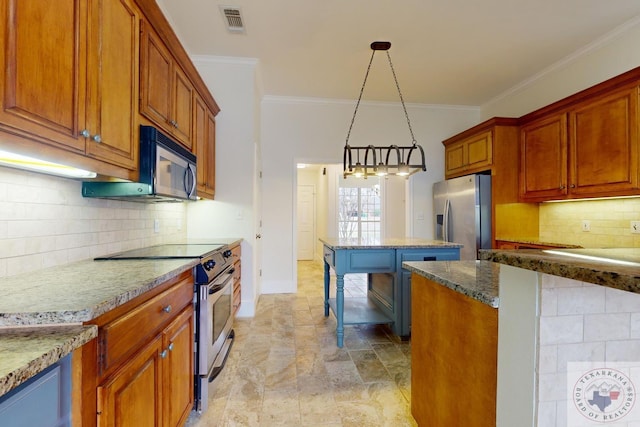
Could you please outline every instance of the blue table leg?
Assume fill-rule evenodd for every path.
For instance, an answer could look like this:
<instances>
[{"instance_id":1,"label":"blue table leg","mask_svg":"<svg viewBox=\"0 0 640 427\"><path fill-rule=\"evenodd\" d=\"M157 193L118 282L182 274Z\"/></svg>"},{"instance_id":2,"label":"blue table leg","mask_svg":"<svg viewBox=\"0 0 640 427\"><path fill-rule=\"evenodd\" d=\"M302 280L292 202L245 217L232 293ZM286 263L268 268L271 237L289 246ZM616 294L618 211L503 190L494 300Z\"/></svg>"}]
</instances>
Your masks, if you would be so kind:
<instances>
[{"instance_id":1,"label":"blue table leg","mask_svg":"<svg viewBox=\"0 0 640 427\"><path fill-rule=\"evenodd\" d=\"M330 292L329 294L330 278L330 267L329 265L325 260L324 265L324 299L325 317L329 316L329 308L330 310L329 302L329 298Z\"/></svg>"},{"instance_id":2,"label":"blue table leg","mask_svg":"<svg viewBox=\"0 0 640 427\"><path fill-rule=\"evenodd\" d=\"M340 349L343 347L344 327L343 323L344 305L344 274L337 274L336 287L336 308L337 330L336 328L337 336L337 345Z\"/></svg>"}]
</instances>

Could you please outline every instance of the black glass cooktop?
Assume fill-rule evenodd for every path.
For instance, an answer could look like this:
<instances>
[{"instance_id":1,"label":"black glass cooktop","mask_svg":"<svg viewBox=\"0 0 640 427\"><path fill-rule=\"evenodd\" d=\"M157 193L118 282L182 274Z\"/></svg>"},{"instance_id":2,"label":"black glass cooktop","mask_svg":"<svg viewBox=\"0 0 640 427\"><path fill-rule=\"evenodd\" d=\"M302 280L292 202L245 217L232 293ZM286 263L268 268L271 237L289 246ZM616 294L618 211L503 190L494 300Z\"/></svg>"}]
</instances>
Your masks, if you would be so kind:
<instances>
[{"instance_id":1,"label":"black glass cooktop","mask_svg":"<svg viewBox=\"0 0 640 427\"><path fill-rule=\"evenodd\" d=\"M122 260L145 259L186 259L199 258L212 252L216 251L226 246L222 244L166 244L131 250L93 258L96 260Z\"/></svg>"}]
</instances>

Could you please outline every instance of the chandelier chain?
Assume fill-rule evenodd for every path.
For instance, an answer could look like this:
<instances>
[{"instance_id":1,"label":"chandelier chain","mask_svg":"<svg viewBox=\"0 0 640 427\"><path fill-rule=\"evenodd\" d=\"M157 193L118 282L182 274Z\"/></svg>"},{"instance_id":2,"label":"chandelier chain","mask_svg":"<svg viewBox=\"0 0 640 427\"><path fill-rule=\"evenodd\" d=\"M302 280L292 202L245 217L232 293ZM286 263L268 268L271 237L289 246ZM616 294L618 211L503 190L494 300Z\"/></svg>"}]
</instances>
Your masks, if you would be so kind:
<instances>
[{"instance_id":1,"label":"chandelier chain","mask_svg":"<svg viewBox=\"0 0 640 427\"><path fill-rule=\"evenodd\" d=\"M416 139L413 132L409 117L404 101L400 88L396 75L395 70L393 66L389 52L388 53L388 49L386 52L388 60L392 73L399 95L400 99L404 112L412 139L413 145L416 145Z\"/></svg>"},{"instance_id":2,"label":"chandelier chain","mask_svg":"<svg viewBox=\"0 0 640 427\"><path fill-rule=\"evenodd\" d=\"M363 93L372 64L373 58L375 54L375 50L372 50L372 52L368 66L366 72L362 87L361 87L358 99L355 108L349 128L346 139L346 144L348 145L350 135L357 113L358 109Z\"/></svg>"}]
</instances>

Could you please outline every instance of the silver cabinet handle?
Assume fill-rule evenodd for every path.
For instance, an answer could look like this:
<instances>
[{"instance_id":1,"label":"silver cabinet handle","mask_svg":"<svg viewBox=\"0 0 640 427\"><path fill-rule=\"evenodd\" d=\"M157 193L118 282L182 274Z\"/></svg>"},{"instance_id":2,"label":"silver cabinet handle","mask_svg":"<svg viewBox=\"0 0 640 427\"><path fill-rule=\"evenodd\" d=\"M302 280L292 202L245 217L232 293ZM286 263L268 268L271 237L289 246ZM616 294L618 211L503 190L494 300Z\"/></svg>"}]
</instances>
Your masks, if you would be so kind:
<instances>
[{"instance_id":1,"label":"silver cabinet handle","mask_svg":"<svg viewBox=\"0 0 640 427\"><path fill-rule=\"evenodd\" d=\"M577 186L575 184L571 184L570 187L570 188L574 188Z\"/></svg>"},{"instance_id":2,"label":"silver cabinet handle","mask_svg":"<svg viewBox=\"0 0 640 427\"><path fill-rule=\"evenodd\" d=\"M86 129L82 130L79 134L85 138L89 138L90 136L90 132Z\"/></svg>"},{"instance_id":3,"label":"silver cabinet handle","mask_svg":"<svg viewBox=\"0 0 640 427\"><path fill-rule=\"evenodd\" d=\"M101 137L98 133L91 138L97 143L101 143L102 141Z\"/></svg>"},{"instance_id":4,"label":"silver cabinet handle","mask_svg":"<svg viewBox=\"0 0 640 427\"><path fill-rule=\"evenodd\" d=\"M561 185L559 189L562 190L566 189L565 188L565 185Z\"/></svg>"},{"instance_id":5,"label":"silver cabinet handle","mask_svg":"<svg viewBox=\"0 0 640 427\"><path fill-rule=\"evenodd\" d=\"M160 357L164 359L165 357L166 359L167 354L167 350L163 350L160 355Z\"/></svg>"},{"instance_id":6,"label":"silver cabinet handle","mask_svg":"<svg viewBox=\"0 0 640 427\"><path fill-rule=\"evenodd\" d=\"M162 310L166 313L170 313L172 309L171 305L167 305L169 306L164 307Z\"/></svg>"},{"instance_id":7,"label":"silver cabinet handle","mask_svg":"<svg viewBox=\"0 0 640 427\"><path fill-rule=\"evenodd\" d=\"M171 342L168 347L168 350L171 351L174 349L174 344L175 343Z\"/></svg>"}]
</instances>

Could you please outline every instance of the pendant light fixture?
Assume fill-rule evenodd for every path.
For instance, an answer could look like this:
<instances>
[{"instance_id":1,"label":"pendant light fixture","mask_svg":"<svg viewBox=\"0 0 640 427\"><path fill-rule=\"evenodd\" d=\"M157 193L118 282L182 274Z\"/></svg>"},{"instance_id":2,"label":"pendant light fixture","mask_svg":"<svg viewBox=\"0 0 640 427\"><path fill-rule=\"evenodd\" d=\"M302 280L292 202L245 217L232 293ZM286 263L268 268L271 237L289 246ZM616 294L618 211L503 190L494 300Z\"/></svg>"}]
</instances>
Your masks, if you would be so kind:
<instances>
[{"instance_id":1,"label":"pendant light fixture","mask_svg":"<svg viewBox=\"0 0 640 427\"><path fill-rule=\"evenodd\" d=\"M372 53L347 135L343 155L343 171L344 179L348 176L361 177L394 175L407 176L420 171L426 171L424 151L421 146L417 144L391 59L389 52L392 43L385 41L376 41L370 44ZM386 51L388 60L405 115L412 140L411 145L399 146L394 144L387 146L349 146L349 139L366 83L374 56L377 51ZM413 154L415 163L411 164Z\"/></svg>"}]
</instances>

